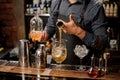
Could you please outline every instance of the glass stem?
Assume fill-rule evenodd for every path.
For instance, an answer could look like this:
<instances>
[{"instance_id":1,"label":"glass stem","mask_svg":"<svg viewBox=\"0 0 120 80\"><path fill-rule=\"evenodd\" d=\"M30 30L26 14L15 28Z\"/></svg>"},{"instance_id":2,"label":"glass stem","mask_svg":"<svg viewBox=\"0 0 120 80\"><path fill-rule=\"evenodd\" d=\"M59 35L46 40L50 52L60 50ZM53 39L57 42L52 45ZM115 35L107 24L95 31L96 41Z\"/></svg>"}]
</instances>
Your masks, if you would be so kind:
<instances>
[{"instance_id":1,"label":"glass stem","mask_svg":"<svg viewBox=\"0 0 120 80\"><path fill-rule=\"evenodd\" d=\"M107 59L105 59L105 74L107 71Z\"/></svg>"},{"instance_id":2,"label":"glass stem","mask_svg":"<svg viewBox=\"0 0 120 80\"><path fill-rule=\"evenodd\" d=\"M80 59L80 71L82 71L82 59Z\"/></svg>"},{"instance_id":3,"label":"glass stem","mask_svg":"<svg viewBox=\"0 0 120 80\"><path fill-rule=\"evenodd\" d=\"M80 59L80 65L82 65L82 59Z\"/></svg>"},{"instance_id":4,"label":"glass stem","mask_svg":"<svg viewBox=\"0 0 120 80\"><path fill-rule=\"evenodd\" d=\"M61 63L58 63L57 67L58 65L57 69L61 69Z\"/></svg>"}]
</instances>

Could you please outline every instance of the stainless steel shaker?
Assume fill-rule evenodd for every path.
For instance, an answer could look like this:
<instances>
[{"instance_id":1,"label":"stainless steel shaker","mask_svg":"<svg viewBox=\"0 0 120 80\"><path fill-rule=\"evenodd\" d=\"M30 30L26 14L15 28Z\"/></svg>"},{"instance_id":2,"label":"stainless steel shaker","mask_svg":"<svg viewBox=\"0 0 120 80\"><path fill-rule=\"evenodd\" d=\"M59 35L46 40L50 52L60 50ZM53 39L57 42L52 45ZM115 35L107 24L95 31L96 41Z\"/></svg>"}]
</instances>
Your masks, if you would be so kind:
<instances>
[{"instance_id":1,"label":"stainless steel shaker","mask_svg":"<svg viewBox=\"0 0 120 80\"><path fill-rule=\"evenodd\" d=\"M29 46L28 48L29 41L25 39L21 39L20 41L19 39L19 65L22 67L30 67L29 56Z\"/></svg>"},{"instance_id":2,"label":"stainless steel shaker","mask_svg":"<svg viewBox=\"0 0 120 80\"><path fill-rule=\"evenodd\" d=\"M45 49L45 45L43 44L39 44L39 46L37 50L36 49L35 58L35 67L38 68L46 68L47 61L46 57L47 59L47 55Z\"/></svg>"}]
</instances>

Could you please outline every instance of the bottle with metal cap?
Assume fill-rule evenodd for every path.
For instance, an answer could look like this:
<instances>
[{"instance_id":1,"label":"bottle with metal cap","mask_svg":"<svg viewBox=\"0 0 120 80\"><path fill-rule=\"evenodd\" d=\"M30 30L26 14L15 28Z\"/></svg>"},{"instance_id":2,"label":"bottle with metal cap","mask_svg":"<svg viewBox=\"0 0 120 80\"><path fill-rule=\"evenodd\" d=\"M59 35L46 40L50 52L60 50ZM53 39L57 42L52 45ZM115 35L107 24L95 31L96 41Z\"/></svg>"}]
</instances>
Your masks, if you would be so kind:
<instances>
[{"instance_id":1,"label":"bottle with metal cap","mask_svg":"<svg viewBox=\"0 0 120 80\"><path fill-rule=\"evenodd\" d=\"M34 17L31 18L30 23L30 33L32 30L32 32L29 36L30 40L31 38L33 42L33 39L35 41L39 41L41 37L40 36L40 32L44 31L43 30L43 20L44 19L40 18L38 11L39 10L34 9Z\"/></svg>"},{"instance_id":2,"label":"bottle with metal cap","mask_svg":"<svg viewBox=\"0 0 120 80\"><path fill-rule=\"evenodd\" d=\"M45 45L43 44L38 44L39 46L37 50L36 49L35 58L35 67L38 68L46 68L47 61L46 57L47 59L47 55L45 49Z\"/></svg>"}]
</instances>

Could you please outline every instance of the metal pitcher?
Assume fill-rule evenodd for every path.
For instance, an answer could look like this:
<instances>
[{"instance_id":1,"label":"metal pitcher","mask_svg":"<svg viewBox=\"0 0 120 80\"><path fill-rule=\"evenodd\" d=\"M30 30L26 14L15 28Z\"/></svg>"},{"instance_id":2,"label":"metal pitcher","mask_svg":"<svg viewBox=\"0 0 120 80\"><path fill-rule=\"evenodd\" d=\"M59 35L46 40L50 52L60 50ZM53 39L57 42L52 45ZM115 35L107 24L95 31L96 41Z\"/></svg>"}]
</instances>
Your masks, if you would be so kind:
<instances>
[{"instance_id":1,"label":"metal pitcher","mask_svg":"<svg viewBox=\"0 0 120 80\"><path fill-rule=\"evenodd\" d=\"M20 41L19 39L19 65L22 67L30 67L29 56L29 48L28 47L29 41L25 39L21 39Z\"/></svg>"}]
</instances>

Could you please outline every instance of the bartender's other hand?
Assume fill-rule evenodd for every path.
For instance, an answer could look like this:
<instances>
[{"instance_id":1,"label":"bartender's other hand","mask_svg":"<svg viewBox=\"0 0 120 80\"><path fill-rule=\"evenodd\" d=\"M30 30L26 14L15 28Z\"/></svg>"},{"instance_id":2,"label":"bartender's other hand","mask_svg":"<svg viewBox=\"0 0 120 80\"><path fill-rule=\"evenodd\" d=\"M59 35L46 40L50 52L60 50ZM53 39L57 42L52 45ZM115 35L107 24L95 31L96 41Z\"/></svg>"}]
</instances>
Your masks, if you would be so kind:
<instances>
[{"instance_id":1,"label":"bartender's other hand","mask_svg":"<svg viewBox=\"0 0 120 80\"><path fill-rule=\"evenodd\" d=\"M64 32L68 34L72 34L80 38L81 39L83 39L85 35L86 31L81 28L81 27L76 24L72 17L72 15L70 15L69 18L69 22L66 22L62 20L58 20L61 21L62 21L64 25L63 30Z\"/></svg>"},{"instance_id":2,"label":"bartender's other hand","mask_svg":"<svg viewBox=\"0 0 120 80\"><path fill-rule=\"evenodd\" d=\"M79 29L79 32L83 31L83 30L80 26L76 25L75 21L73 19L71 14L69 17L69 22L65 22L63 21L65 27L63 29L64 32L68 34L71 34L76 35L76 33Z\"/></svg>"},{"instance_id":3,"label":"bartender's other hand","mask_svg":"<svg viewBox=\"0 0 120 80\"><path fill-rule=\"evenodd\" d=\"M40 42L45 42L47 40L48 36L47 32L43 31L36 31L32 30L31 32L30 30L29 38L32 39L33 42L37 41Z\"/></svg>"}]
</instances>

